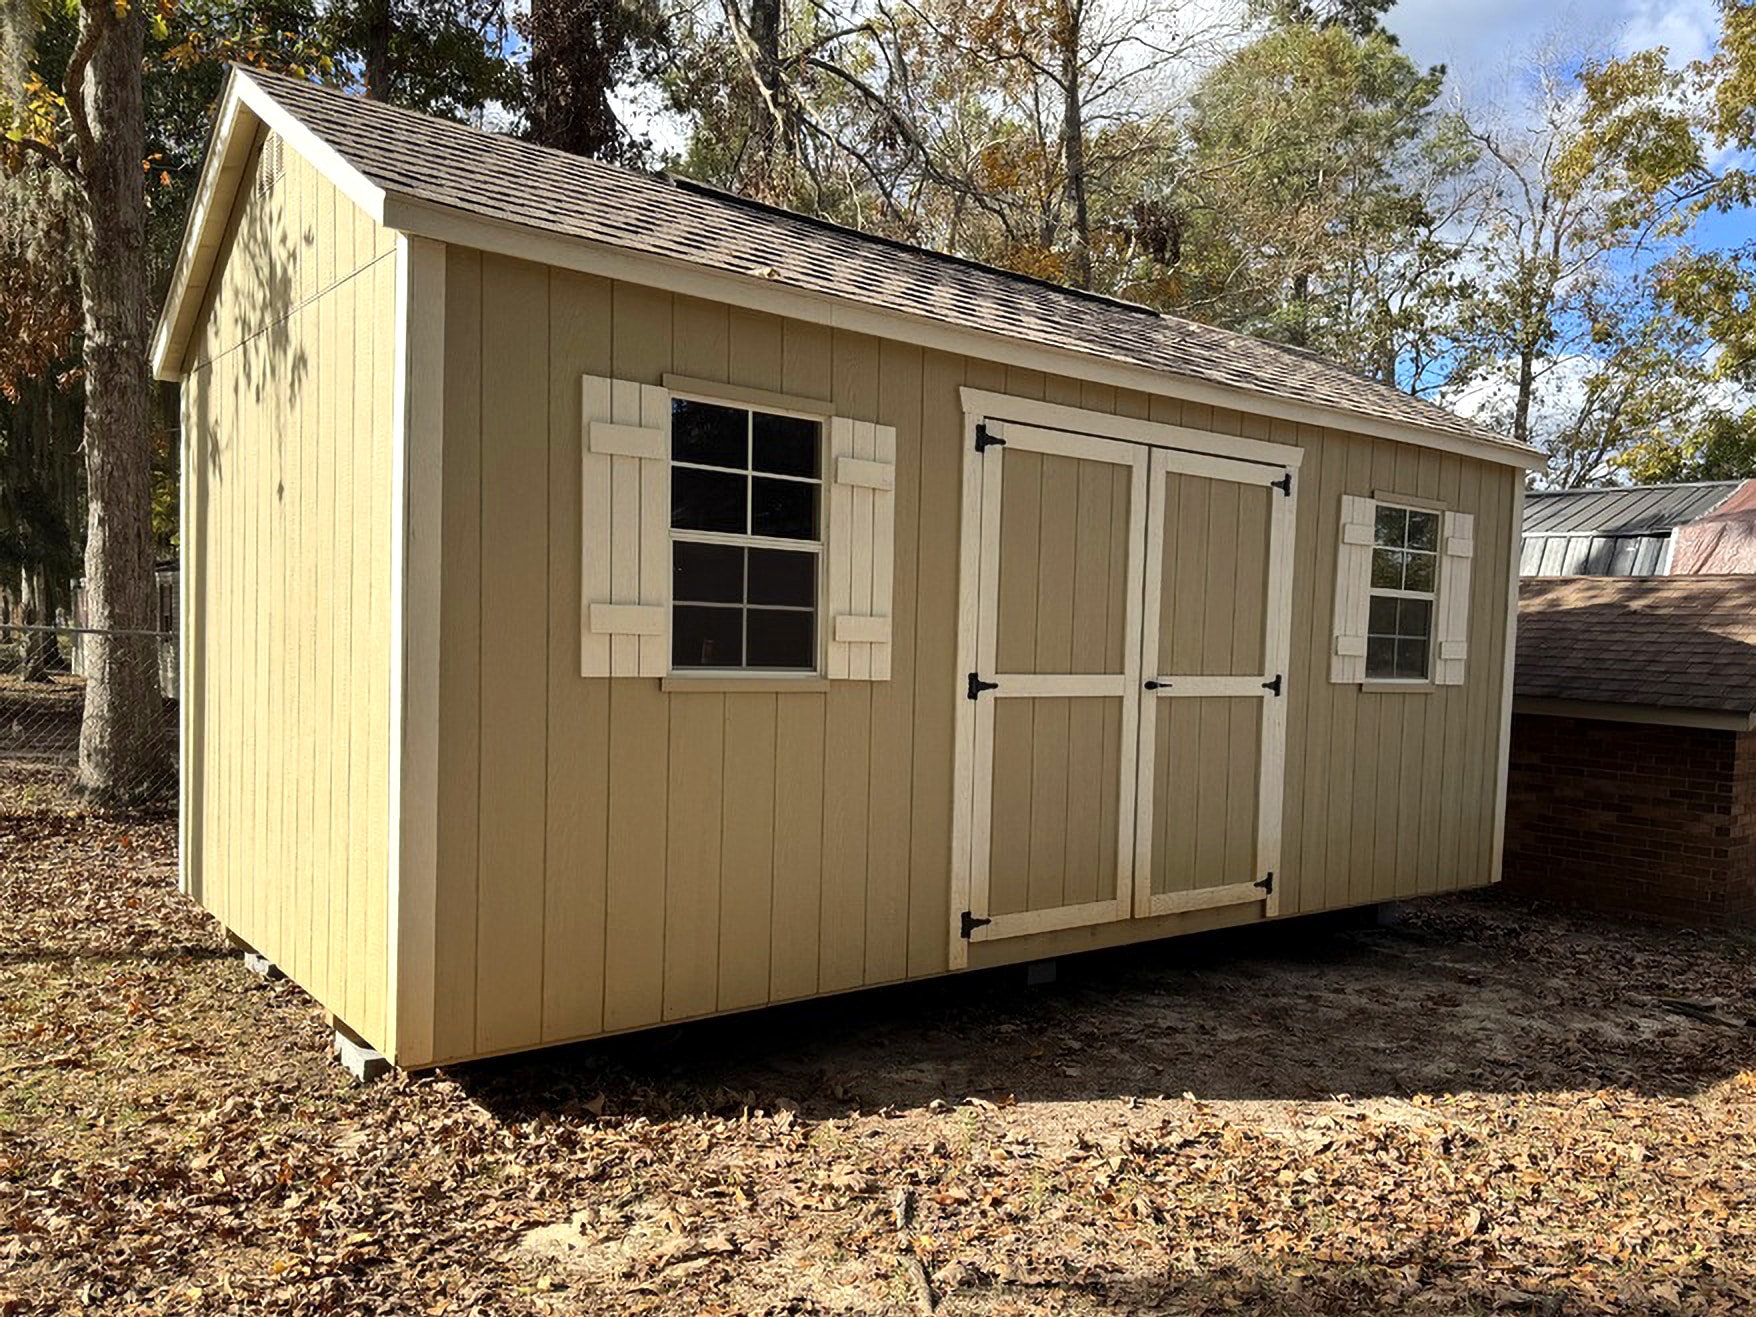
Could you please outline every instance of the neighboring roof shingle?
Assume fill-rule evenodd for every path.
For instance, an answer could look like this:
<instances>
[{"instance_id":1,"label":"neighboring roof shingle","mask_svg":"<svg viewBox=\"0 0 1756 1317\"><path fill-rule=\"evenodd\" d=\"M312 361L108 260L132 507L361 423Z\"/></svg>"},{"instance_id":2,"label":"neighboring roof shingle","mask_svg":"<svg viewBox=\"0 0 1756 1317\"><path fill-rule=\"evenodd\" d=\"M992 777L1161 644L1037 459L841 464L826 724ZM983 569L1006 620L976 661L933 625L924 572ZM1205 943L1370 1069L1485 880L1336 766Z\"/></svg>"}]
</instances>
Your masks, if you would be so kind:
<instances>
[{"instance_id":1,"label":"neighboring roof shingle","mask_svg":"<svg viewBox=\"0 0 1756 1317\"><path fill-rule=\"evenodd\" d=\"M1756 575L1623 578L1567 578L1526 580L1521 584L1515 674L1517 696L1736 713L1756 713Z\"/></svg>"},{"instance_id":2,"label":"neighboring roof shingle","mask_svg":"<svg viewBox=\"0 0 1756 1317\"><path fill-rule=\"evenodd\" d=\"M1108 299L1077 292L743 200L676 179L653 177L252 69L247 75L385 193L423 200L509 223L774 282L789 287L1222 385L1327 406L1367 417L1526 450L1471 421L1310 354Z\"/></svg>"}]
</instances>

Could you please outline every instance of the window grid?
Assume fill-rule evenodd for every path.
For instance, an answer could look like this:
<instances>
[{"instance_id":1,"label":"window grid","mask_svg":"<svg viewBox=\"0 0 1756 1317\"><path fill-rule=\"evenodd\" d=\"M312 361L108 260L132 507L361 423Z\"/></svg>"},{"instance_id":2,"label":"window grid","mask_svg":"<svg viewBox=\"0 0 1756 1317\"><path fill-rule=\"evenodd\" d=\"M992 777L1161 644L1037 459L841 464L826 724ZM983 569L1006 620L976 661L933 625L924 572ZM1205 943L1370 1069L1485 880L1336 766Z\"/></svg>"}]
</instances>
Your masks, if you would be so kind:
<instances>
[{"instance_id":1,"label":"window grid","mask_svg":"<svg viewBox=\"0 0 1756 1317\"><path fill-rule=\"evenodd\" d=\"M739 611L739 662L734 665L679 665L673 652L672 669L688 672L780 672L792 674L816 672L821 644L817 617L822 586L822 546L823 426L814 419L807 418L817 429L817 475L807 476L760 470L755 467L755 429L758 410L701 400L701 404L743 413L744 448L742 469L671 458L672 468L744 478L744 533L677 528L672 511L673 574L676 570L674 547L678 542L741 548L740 601L673 599L673 607ZM757 478L817 487L812 510L818 536L810 540L760 534L753 529L756 512L755 483ZM751 604L750 549L811 554L814 601L806 605L769 603ZM756 667L750 663L750 619L752 612L803 614L812 617L810 662L798 667ZM686 405L695 400L677 399L673 404L673 417L677 403Z\"/></svg>"},{"instance_id":2,"label":"window grid","mask_svg":"<svg viewBox=\"0 0 1756 1317\"><path fill-rule=\"evenodd\" d=\"M1436 611L1441 513L1435 511L1381 503L1376 506L1370 570L1366 676L1373 680L1429 681L1433 658L1433 629ZM1379 599L1390 603L1389 609L1378 604ZM1387 583L1393 575L1397 584Z\"/></svg>"}]
</instances>

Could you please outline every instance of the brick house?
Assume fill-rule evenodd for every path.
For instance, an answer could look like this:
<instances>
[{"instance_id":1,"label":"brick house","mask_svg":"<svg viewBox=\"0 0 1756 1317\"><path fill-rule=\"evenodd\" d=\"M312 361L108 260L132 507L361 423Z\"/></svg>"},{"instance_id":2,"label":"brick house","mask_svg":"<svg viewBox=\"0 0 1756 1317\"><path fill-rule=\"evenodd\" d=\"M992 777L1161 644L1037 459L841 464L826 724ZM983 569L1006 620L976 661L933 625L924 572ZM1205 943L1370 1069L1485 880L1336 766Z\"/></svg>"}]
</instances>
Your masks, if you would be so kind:
<instances>
[{"instance_id":1,"label":"brick house","mask_svg":"<svg viewBox=\"0 0 1756 1317\"><path fill-rule=\"evenodd\" d=\"M1504 867L1507 887L1531 895L1651 918L1698 924L1756 923L1756 575L1528 579L1521 583Z\"/></svg>"}]
</instances>

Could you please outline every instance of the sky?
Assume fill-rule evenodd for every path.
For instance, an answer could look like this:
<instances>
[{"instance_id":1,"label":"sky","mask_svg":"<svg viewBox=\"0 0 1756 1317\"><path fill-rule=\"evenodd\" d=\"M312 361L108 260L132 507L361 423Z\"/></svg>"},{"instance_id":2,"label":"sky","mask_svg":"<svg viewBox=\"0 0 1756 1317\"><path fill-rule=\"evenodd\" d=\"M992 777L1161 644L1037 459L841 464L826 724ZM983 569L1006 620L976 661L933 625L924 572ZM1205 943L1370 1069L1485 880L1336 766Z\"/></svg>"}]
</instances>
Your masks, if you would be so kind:
<instances>
[{"instance_id":1,"label":"sky","mask_svg":"<svg viewBox=\"0 0 1756 1317\"><path fill-rule=\"evenodd\" d=\"M1478 105L1517 85L1532 52L1554 38L1572 47L1594 45L1610 55L1661 46L1668 48L1674 66L1711 55L1718 30L1716 0L1588 0L1584 3L1554 3L1549 0L1400 0L1384 20L1412 58L1424 65L1445 63L1456 91ZM1704 218L1696 237L1705 245L1732 246L1756 237L1756 216L1745 214Z\"/></svg>"}]
</instances>

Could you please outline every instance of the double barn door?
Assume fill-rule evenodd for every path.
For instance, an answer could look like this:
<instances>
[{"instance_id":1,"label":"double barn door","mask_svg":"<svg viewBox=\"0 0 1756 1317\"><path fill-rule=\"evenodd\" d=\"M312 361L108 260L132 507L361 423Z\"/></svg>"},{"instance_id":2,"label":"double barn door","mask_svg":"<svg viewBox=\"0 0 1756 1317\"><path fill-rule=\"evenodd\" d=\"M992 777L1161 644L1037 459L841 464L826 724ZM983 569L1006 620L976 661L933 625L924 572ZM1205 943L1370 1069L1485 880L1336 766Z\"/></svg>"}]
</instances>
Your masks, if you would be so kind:
<instances>
[{"instance_id":1,"label":"double barn door","mask_svg":"<svg viewBox=\"0 0 1756 1317\"><path fill-rule=\"evenodd\" d=\"M1288 630L1292 480L1289 466L993 420L978 430L966 514L966 568L973 568L975 590L966 594L969 719L966 723L967 908L959 908L954 944L1252 901L1276 912Z\"/></svg>"}]
</instances>

